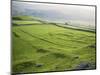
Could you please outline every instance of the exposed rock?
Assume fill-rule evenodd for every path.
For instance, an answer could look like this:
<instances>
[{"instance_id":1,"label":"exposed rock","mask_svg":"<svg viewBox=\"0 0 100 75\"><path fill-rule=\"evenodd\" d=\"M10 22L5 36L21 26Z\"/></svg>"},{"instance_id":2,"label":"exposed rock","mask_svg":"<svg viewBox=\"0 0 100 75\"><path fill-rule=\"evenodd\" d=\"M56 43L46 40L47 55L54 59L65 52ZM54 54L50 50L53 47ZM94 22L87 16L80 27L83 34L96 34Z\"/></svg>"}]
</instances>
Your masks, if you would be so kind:
<instances>
[{"instance_id":1,"label":"exposed rock","mask_svg":"<svg viewBox=\"0 0 100 75\"><path fill-rule=\"evenodd\" d=\"M42 64L37 64L34 66L38 67L42 67L44 65Z\"/></svg>"},{"instance_id":2,"label":"exposed rock","mask_svg":"<svg viewBox=\"0 0 100 75\"><path fill-rule=\"evenodd\" d=\"M79 64L76 68L76 69L80 70L89 68L89 64L87 63L83 63Z\"/></svg>"}]
</instances>

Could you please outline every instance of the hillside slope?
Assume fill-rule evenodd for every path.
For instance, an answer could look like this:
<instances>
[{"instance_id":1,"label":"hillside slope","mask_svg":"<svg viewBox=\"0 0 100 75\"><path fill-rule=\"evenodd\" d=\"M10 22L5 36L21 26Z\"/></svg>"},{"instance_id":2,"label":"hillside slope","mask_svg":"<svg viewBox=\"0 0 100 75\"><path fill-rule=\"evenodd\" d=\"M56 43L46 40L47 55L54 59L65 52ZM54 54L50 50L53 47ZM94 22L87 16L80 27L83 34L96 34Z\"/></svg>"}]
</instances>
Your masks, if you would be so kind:
<instances>
[{"instance_id":1,"label":"hillside slope","mask_svg":"<svg viewBox=\"0 0 100 75\"><path fill-rule=\"evenodd\" d=\"M72 70L76 70L95 69L95 46L96 48L95 43L96 43L95 38L95 33L86 31L78 30L72 28L68 28L60 27L51 23L46 23L36 19L36 20L31 18L31 21L28 16L28 18L29 20L26 19L18 21L18 18L17 20L13 18L12 35L12 56L13 54L12 61L12 69L14 73L18 73L37 72L56 71Z\"/></svg>"}]
</instances>

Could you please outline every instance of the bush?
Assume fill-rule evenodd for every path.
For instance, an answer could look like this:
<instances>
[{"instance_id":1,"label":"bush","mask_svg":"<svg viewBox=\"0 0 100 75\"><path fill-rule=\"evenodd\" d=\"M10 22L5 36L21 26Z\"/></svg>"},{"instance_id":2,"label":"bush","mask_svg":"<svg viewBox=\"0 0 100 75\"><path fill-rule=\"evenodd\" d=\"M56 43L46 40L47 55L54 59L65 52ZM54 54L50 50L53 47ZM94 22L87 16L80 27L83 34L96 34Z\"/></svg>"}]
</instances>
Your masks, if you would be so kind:
<instances>
[{"instance_id":1,"label":"bush","mask_svg":"<svg viewBox=\"0 0 100 75\"><path fill-rule=\"evenodd\" d=\"M23 20L19 17L12 17L13 20Z\"/></svg>"},{"instance_id":2,"label":"bush","mask_svg":"<svg viewBox=\"0 0 100 75\"><path fill-rule=\"evenodd\" d=\"M17 33L13 32L14 36L19 37L20 37Z\"/></svg>"},{"instance_id":3,"label":"bush","mask_svg":"<svg viewBox=\"0 0 100 75\"><path fill-rule=\"evenodd\" d=\"M47 50L43 49L37 49L37 52L44 53L49 52Z\"/></svg>"},{"instance_id":4,"label":"bush","mask_svg":"<svg viewBox=\"0 0 100 75\"><path fill-rule=\"evenodd\" d=\"M29 68L33 66L35 66L35 62L33 61L25 61L27 62L23 62L15 65L13 67L14 72L18 72L19 71L20 72L24 69Z\"/></svg>"},{"instance_id":5,"label":"bush","mask_svg":"<svg viewBox=\"0 0 100 75\"><path fill-rule=\"evenodd\" d=\"M40 63L35 65L37 67L42 67L44 65Z\"/></svg>"},{"instance_id":6,"label":"bush","mask_svg":"<svg viewBox=\"0 0 100 75\"><path fill-rule=\"evenodd\" d=\"M53 53L53 55L57 58L65 58L66 56L64 54L58 53Z\"/></svg>"}]
</instances>

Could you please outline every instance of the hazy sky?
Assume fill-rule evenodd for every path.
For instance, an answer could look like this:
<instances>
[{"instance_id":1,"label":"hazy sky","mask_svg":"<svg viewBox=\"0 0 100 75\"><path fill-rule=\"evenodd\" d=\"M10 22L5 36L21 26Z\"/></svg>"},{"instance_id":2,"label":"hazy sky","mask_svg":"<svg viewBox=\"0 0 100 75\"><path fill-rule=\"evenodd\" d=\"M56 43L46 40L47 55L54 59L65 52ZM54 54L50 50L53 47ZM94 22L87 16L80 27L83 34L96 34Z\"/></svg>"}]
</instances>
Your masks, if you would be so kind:
<instances>
[{"instance_id":1,"label":"hazy sky","mask_svg":"<svg viewBox=\"0 0 100 75\"><path fill-rule=\"evenodd\" d=\"M80 22L84 22L88 24L95 25L95 7L91 6L83 6L71 5L67 5L55 4L51 4L37 3L28 3L30 2L26 3L24 1L24 4L20 4L23 6L24 9L24 5L26 7L27 5L27 8L31 9L35 9L45 11L54 11L58 13L62 14L67 17L70 21Z\"/></svg>"}]
</instances>

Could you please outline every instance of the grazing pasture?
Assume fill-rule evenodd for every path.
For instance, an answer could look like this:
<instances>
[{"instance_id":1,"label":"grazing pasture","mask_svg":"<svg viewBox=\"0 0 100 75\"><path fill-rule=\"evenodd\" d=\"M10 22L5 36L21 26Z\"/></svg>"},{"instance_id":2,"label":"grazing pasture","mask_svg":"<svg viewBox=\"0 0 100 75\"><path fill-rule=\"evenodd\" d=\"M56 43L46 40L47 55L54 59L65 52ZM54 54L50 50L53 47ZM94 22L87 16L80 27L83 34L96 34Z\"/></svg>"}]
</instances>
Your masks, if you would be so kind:
<instances>
[{"instance_id":1,"label":"grazing pasture","mask_svg":"<svg viewBox=\"0 0 100 75\"><path fill-rule=\"evenodd\" d=\"M95 69L95 65L96 61L95 56L96 49L95 32L86 31L79 29L79 30L77 29L66 27L59 26L59 24L47 23L37 19L28 16L16 16L18 17L13 17L12 24L12 62L12 69L14 73L16 73L37 72L55 71L72 70L79 70L84 69L82 70L89 69Z\"/></svg>"}]
</instances>

